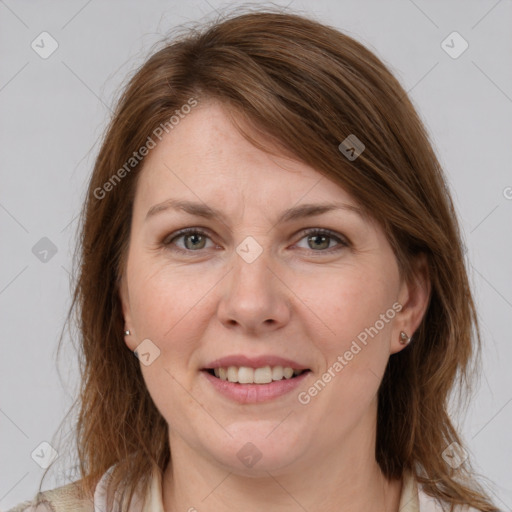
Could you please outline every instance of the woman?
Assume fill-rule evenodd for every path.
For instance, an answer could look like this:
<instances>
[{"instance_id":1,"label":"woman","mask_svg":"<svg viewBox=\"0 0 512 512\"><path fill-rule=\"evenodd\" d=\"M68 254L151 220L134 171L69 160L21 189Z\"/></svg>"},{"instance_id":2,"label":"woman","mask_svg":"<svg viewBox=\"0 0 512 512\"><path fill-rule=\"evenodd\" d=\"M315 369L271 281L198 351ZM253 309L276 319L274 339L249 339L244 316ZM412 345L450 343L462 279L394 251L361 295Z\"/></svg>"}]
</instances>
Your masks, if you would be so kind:
<instances>
[{"instance_id":1,"label":"woman","mask_svg":"<svg viewBox=\"0 0 512 512\"><path fill-rule=\"evenodd\" d=\"M376 56L352 39L331 28L292 14L261 12L232 17L176 39L153 55L132 78L120 101L97 158L83 214L80 272L73 303L80 315L84 367L78 426L78 446L82 480L39 495L13 510L127 510L161 511L284 510L422 511L431 510L497 510L471 475L466 453L447 413L447 398L456 380L468 377L471 359L479 342L475 309L468 283L455 213L440 167L422 125L403 89Z\"/></svg>"}]
</instances>

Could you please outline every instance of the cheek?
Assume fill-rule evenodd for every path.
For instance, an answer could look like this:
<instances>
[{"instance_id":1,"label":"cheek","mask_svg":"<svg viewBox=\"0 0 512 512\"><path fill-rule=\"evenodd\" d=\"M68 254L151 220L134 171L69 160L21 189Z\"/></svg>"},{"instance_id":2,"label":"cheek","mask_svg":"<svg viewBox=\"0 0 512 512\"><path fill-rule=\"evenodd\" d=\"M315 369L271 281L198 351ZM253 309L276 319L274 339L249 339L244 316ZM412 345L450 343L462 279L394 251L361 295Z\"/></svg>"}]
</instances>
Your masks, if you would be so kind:
<instances>
[{"instance_id":1,"label":"cheek","mask_svg":"<svg viewBox=\"0 0 512 512\"><path fill-rule=\"evenodd\" d=\"M389 272L388 277L375 267L353 268L331 274L331 279L323 281L322 294L317 287L317 308L322 319L329 329L329 335L315 338L318 350L322 353L325 365L307 389L302 390L301 403L315 411L325 419L325 428L329 431L328 438L342 436L359 421L375 398L388 361L390 335L396 311L392 307L394 303L396 285L393 272Z\"/></svg>"},{"instance_id":2,"label":"cheek","mask_svg":"<svg viewBox=\"0 0 512 512\"><path fill-rule=\"evenodd\" d=\"M298 398L310 417L321 417L326 448L334 439L341 442L348 433L354 430L370 411L375 411L377 393L389 359L389 341L394 312L387 294L381 292L369 294L356 285L354 289L344 288L342 292L338 287L331 290L333 299L337 289L339 301L335 308L331 298L322 310L326 322L335 333L323 338L316 338L316 347L322 354L324 366L301 392ZM382 313L386 321L381 320Z\"/></svg>"},{"instance_id":3,"label":"cheek","mask_svg":"<svg viewBox=\"0 0 512 512\"><path fill-rule=\"evenodd\" d=\"M150 338L156 343L167 344L174 339L178 339L186 346L186 341L183 337L190 328L190 319L194 316L193 325L198 327L199 318L196 312L202 308L202 300L215 283L213 276L203 275L199 278L197 274L190 270L161 267L148 273L143 271L133 275L130 290L133 316L139 337Z\"/></svg>"},{"instance_id":4,"label":"cheek","mask_svg":"<svg viewBox=\"0 0 512 512\"><path fill-rule=\"evenodd\" d=\"M169 424L174 425L177 420L171 411L196 410L197 404L184 389L191 389L195 373L190 370L195 361L193 356L198 347L207 317L202 299L215 282L212 278L199 278L190 271L183 269L160 267L156 269L139 264L137 268L141 270L130 275L130 296L133 322L137 335L137 343L149 338L158 348L160 354L149 366L141 365L141 369L146 386L156 406Z\"/></svg>"},{"instance_id":5,"label":"cheek","mask_svg":"<svg viewBox=\"0 0 512 512\"><path fill-rule=\"evenodd\" d=\"M310 304L324 324L327 335L322 337L320 349L328 357L330 362L338 356L343 354L353 346L355 340L361 347L360 352L355 346L352 351L357 353L357 359L362 360L369 358L372 352L386 352L392 323L395 313L392 307L396 295L392 272L387 277L378 267L362 266L360 267L349 267L334 271L324 278L315 279L300 291L302 297L307 297L305 303Z\"/></svg>"}]
</instances>

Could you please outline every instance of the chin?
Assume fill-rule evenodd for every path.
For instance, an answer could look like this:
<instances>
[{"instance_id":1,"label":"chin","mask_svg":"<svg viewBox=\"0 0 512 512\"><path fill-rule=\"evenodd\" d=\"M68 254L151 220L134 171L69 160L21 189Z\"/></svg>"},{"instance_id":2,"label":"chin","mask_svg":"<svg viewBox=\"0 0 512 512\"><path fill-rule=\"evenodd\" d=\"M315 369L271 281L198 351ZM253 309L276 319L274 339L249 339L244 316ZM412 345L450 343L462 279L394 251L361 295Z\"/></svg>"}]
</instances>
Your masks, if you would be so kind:
<instances>
[{"instance_id":1,"label":"chin","mask_svg":"<svg viewBox=\"0 0 512 512\"><path fill-rule=\"evenodd\" d=\"M297 429L287 428L279 421L254 420L247 422L236 422L225 429L234 437L211 443L205 449L215 461L221 464L230 472L241 475L255 477L269 477L268 473L274 474L295 463L305 454L308 448L307 436L298 434Z\"/></svg>"}]
</instances>

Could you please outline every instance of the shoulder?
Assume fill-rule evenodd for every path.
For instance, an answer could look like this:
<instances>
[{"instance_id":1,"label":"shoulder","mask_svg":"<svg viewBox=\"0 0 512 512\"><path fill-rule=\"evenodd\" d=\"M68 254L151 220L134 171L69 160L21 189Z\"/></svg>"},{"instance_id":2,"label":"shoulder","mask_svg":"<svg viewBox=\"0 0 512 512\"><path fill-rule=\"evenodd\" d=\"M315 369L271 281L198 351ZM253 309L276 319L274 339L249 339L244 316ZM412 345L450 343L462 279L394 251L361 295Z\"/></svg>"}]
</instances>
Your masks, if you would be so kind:
<instances>
[{"instance_id":1,"label":"shoulder","mask_svg":"<svg viewBox=\"0 0 512 512\"><path fill-rule=\"evenodd\" d=\"M445 503L443 503L427 494L422 488L421 484L418 484L418 492L419 512L450 512L450 506ZM454 512L481 512L475 508L467 505L458 505L453 508Z\"/></svg>"},{"instance_id":2,"label":"shoulder","mask_svg":"<svg viewBox=\"0 0 512 512\"><path fill-rule=\"evenodd\" d=\"M94 512L94 506L93 501L82 495L80 483L81 482L78 481L50 490L38 493L32 500L21 503L6 512Z\"/></svg>"}]
</instances>

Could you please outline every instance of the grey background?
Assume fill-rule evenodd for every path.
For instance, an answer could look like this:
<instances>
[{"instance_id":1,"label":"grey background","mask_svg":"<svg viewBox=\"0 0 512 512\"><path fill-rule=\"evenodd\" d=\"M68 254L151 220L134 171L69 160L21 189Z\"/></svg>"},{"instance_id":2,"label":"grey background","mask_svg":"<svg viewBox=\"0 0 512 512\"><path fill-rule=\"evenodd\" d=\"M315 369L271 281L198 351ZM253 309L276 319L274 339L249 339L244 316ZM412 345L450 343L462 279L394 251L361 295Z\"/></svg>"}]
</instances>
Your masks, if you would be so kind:
<instances>
[{"instance_id":1,"label":"grey background","mask_svg":"<svg viewBox=\"0 0 512 512\"><path fill-rule=\"evenodd\" d=\"M228 4L212 0L176 1L102 1L32 2L17 0L0 0L0 173L0 226L1 232L0 305L2 348L0 362L0 509L5 509L34 495L43 471L30 456L43 440L59 448L54 433L72 402L77 386L77 367L70 334L65 336L66 346L57 368L55 350L70 301L69 282L77 216L98 147L99 139L109 118L109 110L127 74L143 61L151 45L178 24L210 17ZM481 381L466 415L461 417L461 429L477 470L490 479L499 506L508 511L512 506L512 395L510 322L512 309L511 230L512 208L512 141L512 66L511 1L342 0L294 1L291 8L335 26L366 44L390 66L404 86L422 115L447 174L465 236L473 286L482 325L484 363ZM49 32L60 46L48 59L42 59L30 46L43 30ZM469 48L455 60L441 48L441 42L455 30L469 43ZM71 454L60 453L61 470L46 480L44 489L73 479ZM58 251L42 262L31 250L44 236L52 241Z\"/></svg>"}]
</instances>

